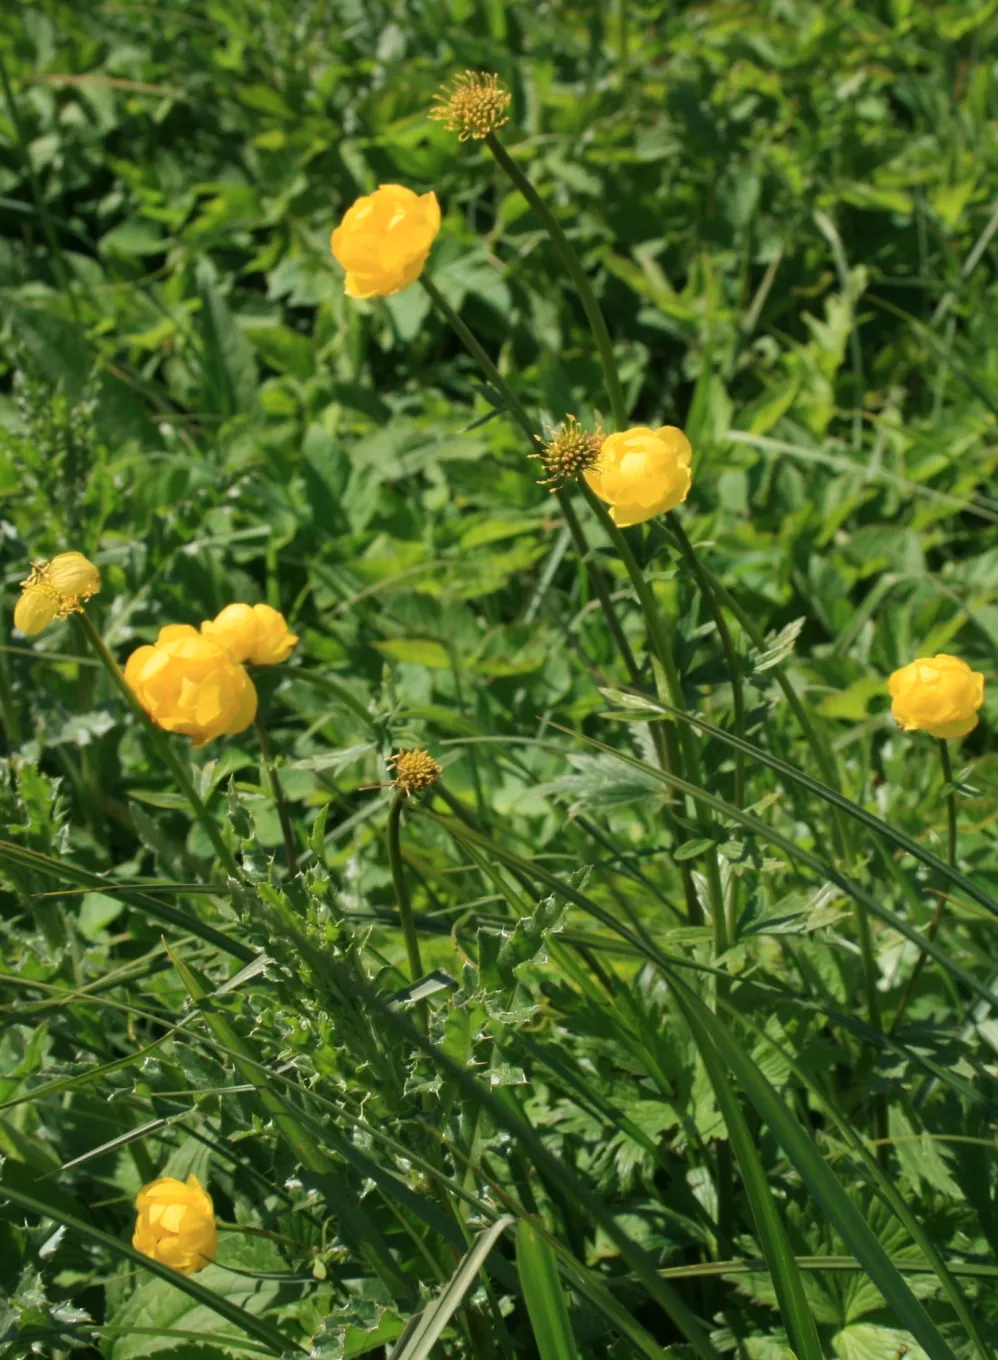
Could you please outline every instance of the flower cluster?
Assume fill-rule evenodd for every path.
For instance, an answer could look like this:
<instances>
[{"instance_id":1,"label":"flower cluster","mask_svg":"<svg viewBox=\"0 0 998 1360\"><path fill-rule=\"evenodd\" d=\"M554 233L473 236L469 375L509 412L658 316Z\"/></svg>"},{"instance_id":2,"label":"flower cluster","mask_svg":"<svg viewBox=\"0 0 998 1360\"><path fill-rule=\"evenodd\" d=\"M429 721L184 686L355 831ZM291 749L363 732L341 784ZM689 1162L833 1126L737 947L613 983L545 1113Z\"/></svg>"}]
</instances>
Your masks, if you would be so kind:
<instances>
[{"instance_id":1,"label":"flower cluster","mask_svg":"<svg viewBox=\"0 0 998 1360\"><path fill-rule=\"evenodd\" d=\"M190 1174L186 1182L170 1177L161 1177L147 1184L139 1191L135 1202L138 1216L132 1240L133 1247L142 1254L185 1275L195 1273L214 1261L217 1254L217 1232L212 1199L195 1175Z\"/></svg>"},{"instance_id":2,"label":"flower cluster","mask_svg":"<svg viewBox=\"0 0 998 1360\"><path fill-rule=\"evenodd\" d=\"M168 625L160 629L156 643L139 647L126 662L125 678L143 707L163 730L189 735L196 749L222 735L235 735L245 730L256 717L258 702L257 690L242 663L263 665L278 664L286 660L299 638L288 631L284 616L263 603L252 606L237 603L227 606L212 620L203 622L199 633L192 625Z\"/></svg>"}]
</instances>

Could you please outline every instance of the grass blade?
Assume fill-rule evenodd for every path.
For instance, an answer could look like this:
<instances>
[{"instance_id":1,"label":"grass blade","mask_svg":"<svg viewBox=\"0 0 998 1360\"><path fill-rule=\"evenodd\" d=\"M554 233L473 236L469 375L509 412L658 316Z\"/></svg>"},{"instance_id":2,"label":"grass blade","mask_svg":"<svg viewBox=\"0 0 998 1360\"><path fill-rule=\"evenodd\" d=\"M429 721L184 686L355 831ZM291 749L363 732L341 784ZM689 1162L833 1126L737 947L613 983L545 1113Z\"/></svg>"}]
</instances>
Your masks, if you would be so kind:
<instances>
[{"instance_id":1,"label":"grass blade","mask_svg":"<svg viewBox=\"0 0 998 1360\"><path fill-rule=\"evenodd\" d=\"M520 1281L541 1360L578 1360L578 1352L573 1335L566 1302L559 1275L556 1256L547 1242L525 1219L520 1221L516 1235L516 1260Z\"/></svg>"},{"instance_id":2,"label":"grass blade","mask_svg":"<svg viewBox=\"0 0 998 1360\"><path fill-rule=\"evenodd\" d=\"M441 1294L411 1321L390 1354L389 1360L425 1360L463 1300L498 1239L515 1220L513 1216L508 1215L501 1218L478 1237L459 1265Z\"/></svg>"}]
</instances>

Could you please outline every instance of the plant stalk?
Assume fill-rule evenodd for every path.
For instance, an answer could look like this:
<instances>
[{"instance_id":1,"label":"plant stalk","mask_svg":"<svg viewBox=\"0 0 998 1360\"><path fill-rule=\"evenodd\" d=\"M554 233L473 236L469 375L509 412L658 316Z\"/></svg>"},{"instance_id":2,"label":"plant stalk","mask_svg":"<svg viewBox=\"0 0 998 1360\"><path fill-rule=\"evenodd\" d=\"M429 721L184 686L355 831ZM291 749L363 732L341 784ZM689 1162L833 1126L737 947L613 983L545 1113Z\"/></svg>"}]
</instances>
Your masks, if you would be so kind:
<instances>
[{"instance_id":1,"label":"plant stalk","mask_svg":"<svg viewBox=\"0 0 998 1360\"><path fill-rule=\"evenodd\" d=\"M418 936L409 895L401 849L400 830L402 808L407 800L407 795L401 788L396 790L390 805L387 829L387 840L390 865L406 948L411 984L417 983L424 973ZM427 1002L421 1001L416 1003L416 1010L421 1028L425 1034L428 1028Z\"/></svg>"},{"instance_id":2,"label":"plant stalk","mask_svg":"<svg viewBox=\"0 0 998 1360\"><path fill-rule=\"evenodd\" d=\"M952 868L956 868L957 844L957 813L952 766L947 740L937 739L944 784L944 795L947 807L947 861ZM889 1033L894 1034L898 1028L914 994L928 955L920 952L909 978L890 1026ZM940 927L944 913L946 898L940 894L931 921L926 932L926 939L934 941Z\"/></svg>"},{"instance_id":3,"label":"plant stalk","mask_svg":"<svg viewBox=\"0 0 998 1360\"><path fill-rule=\"evenodd\" d=\"M295 874L297 857L293 827L281 782L273 758L265 725L258 714L253 722L267 771L272 793L277 807L283 835L285 854L290 877Z\"/></svg>"},{"instance_id":4,"label":"plant stalk","mask_svg":"<svg viewBox=\"0 0 998 1360\"><path fill-rule=\"evenodd\" d=\"M598 350L615 428L621 430L627 427L627 412L610 336L600 307L585 271L571 243L545 201L494 133L489 133L484 142L499 165L522 194L543 223L577 291Z\"/></svg>"}]
</instances>

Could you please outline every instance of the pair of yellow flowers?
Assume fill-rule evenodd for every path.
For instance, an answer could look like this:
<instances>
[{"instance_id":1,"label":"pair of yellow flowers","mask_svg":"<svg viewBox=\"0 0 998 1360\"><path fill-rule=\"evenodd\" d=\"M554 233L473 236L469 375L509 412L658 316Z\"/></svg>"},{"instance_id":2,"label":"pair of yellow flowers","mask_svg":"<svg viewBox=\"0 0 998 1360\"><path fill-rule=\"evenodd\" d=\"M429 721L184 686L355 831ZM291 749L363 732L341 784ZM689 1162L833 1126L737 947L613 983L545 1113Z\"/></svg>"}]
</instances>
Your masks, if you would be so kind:
<instances>
[{"instance_id":1,"label":"pair of yellow flowers","mask_svg":"<svg viewBox=\"0 0 998 1360\"><path fill-rule=\"evenodd\" d=\"M141 646L127 659L124 677L142 705L163 730L189 735L196 749L222 735L234 735L246 729L255 719L259 697L243 663L270 665L285 662L299 639L289 631L284 616L270 605L234 603L227 606L212 620L202 622L200 632L188 623L161 627L155 644ZM56 618L82 611L83 604L101 590L99 569L80 552L67 552L47 561L34 561L14 612L14 626L27 635L38 634Z\"/></svg>"},{"instance_id":2,"label":"pair of yellow flowers","mask_svg":"<svg viewBox=\"0 0 998 1360\"><path fill-rule=\"evenodd\" d=\"M419 278L441 224L440 208L434 193L419 195L401 185L384 185L353 203L331 237L331 252L346 271L345 294L361 300L392 295L408 287ZM601 444L597 463L582 471L592 491L609 505L613 520L620 528L641 523L684 502L691 486L691 445L681 430L671 426L653 428L641 426L609 435Z\"/></svg>"}]
</instances>

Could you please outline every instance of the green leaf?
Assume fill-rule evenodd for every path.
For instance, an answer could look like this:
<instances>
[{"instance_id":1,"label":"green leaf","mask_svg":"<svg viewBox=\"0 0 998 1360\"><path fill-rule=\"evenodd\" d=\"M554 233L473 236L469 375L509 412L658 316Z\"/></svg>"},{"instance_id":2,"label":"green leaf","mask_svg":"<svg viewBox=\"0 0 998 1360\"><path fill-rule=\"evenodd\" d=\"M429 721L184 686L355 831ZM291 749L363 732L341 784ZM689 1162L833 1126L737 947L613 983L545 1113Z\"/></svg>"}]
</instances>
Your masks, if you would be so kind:
<instances>
[{"instance_id":1,"label":"green leaf","mask_svg":"<svg viewBox=\"0 0 998 1360\"><path fill-rule=\"evenodd\" d=\"M458 1266L444 1290L420 1313L411 1320L390 1355L389 1360L425 1360L433 1348L474 1282L496 1242L515 1220L512 1216L504 1216L479 1236Z\"/></svg>"},{"instance_id":2,"label":"green leaf","mask_svg":"<svg viewBox=\"0 0 998 1360\"><path fill-rule=\"evenodd\" d=\"M542 1360L578 1360L578 1355L555 1255L545 1239L525 1220L520 1220L516 1235L516 1255L517 1269L537 1347Z\"/></svg>"},{"instance_id":3,"label":"green leaf","mask_svg":"<svg viewBox=\"0 0 998 1360\"><path fill-rule=\"evenodd\" d=\"M398 638L375 643L377 650L390 660L423 666L432 669L451 669L452 665L450 654L442 645L429 639L411 638Z\"/></svg>"},{"instance_id":4,"label":"green leaf","mask_svg":"<svg viewBox=\"0 0 998 1360\"><path fill-rule=\"evenodd\" d=\"M180 1291L161 1278L142 1279L132 1294L108 1318L109 1327L122 1335L115 1336L106 1350L107 1360L134 1360L172 1348L177 1343L170 1334L175 1330L206 1338L225 1355L244 1360L246 1352L226 1346L220 1334L231 1329L231 1323L217 1312ZM239 1236L222 1232L220 1236L218 1262L197 1273L198 1283L250 1315L261 1314L277 1298L277 1282L251 1279L224 1268L231 1265L240 1269L273 1273L286 1272L289 1268L273 1244L264 1239ZM132 1326L155 1329L152 1334L129 1332Z\"/></svg>"}]
</instances>

